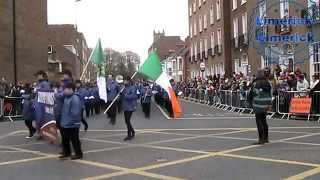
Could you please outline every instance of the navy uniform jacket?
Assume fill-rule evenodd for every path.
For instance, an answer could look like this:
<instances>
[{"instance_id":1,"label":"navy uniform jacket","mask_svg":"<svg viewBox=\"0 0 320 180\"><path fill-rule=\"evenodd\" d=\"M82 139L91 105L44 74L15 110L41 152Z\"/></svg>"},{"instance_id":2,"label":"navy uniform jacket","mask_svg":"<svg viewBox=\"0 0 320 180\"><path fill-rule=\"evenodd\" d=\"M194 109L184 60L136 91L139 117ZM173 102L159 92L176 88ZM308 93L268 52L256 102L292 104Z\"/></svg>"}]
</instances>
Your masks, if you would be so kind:
<instances>
[{"instance_id":1,"label":"navy uniform jacket","mask_svg":"<svg viewBox=\"0 0 320 180\"><path fill-rule=\"evenodd\" d=\"M137 101L138 97L136 91L137 93L136 87L133 85L126 85L124 90L122 94L122 107L124 111L132 111L132 112L136 110L137 105Z\"/></svg>"},{"instance_id":2,"label":"navy uniform jacket","mask_svg":"<svg viewBox=\"0 0 320 180\"><path fill-rule=\"evenodd\" d=\"M150 86L144 86L143 88L142 86L141 93L141 102L144 103L151 103L152 96L153 94L152 95L152 90Z\"/></svg>"},{"instance_id":3,"label":"navy uniform jacket","mask_svg":"<svg viewBox=\"0 0 320 180\"><path fill-rule=\"evenodd\" d=\"M107 83L107 100L108 102L112 102L120 91L120 88L117 82L112 80L109 80Z\"/></svg>"},{"instance_id":4,"label":"navy uniform jacket","mask_svg":"<svg viewBox=\"0 0 320 180\"><path fill-rule=\"evenodd\" d=\"M84 108L85 98L86 96L87 98L88 93L87 89L86 89L82 87L81 87L75 91L77 92L75 93L79 94L81 102L82 108Z\"/></svg>"},{"instance_id":5,"label":"navy uniform jacket","mask_svg":"<svg viewBox=\"0 0 320 180\"><path fill-rule=\"evenodd\" d=\"M23 101L22 102L23 106L22 115L24 120L26 120L30 121L34 120L35 116L35 111L34 106L33 102L34 103L29 94L23 94L22 97L23 97Z\"/></svg>"},{"instance_id":6,"label":"navy uniform jacket","mask_svg":"<svg viewBox=\"0 0 320 180\"><path fill-rule=\"evenodd\" d=\"M80 95L74 94L71 96L65 96L62 108L61 115L60 127L65 128L80 128L82 116L81 112L82 110Z\"/></svg>"}]
</instances>

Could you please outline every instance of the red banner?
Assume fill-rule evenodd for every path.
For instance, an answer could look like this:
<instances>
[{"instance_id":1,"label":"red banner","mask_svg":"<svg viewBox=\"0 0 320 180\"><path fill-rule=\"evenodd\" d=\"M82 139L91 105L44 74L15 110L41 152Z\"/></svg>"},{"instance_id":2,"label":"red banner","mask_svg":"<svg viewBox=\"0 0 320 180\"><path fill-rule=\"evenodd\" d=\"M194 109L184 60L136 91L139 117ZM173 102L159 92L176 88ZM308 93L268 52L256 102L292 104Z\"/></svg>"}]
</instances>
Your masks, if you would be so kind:
<instances>
[{"instance_id":1,"label":"red banner","mask_svg":"<svg viewBox=\"0 0 320 180\"><path fill-rule=\"evenodd\" d=\"M290 108L290 113L297 114L309 114L311 109L312 99L310 98L293 98L291 99Z\"/></svg>"},{"instance_id":2,"label":"red banner","mask_svg":"<svg viewBox=\"0 0 320 180\"><path fill-rule=\"evenodd\" d=\"M58 142L58 135L57 130L56 123L55 121L51 121L42 126L40 132L41 136L48 140L51 144L57 144Z\"/></svg>"}]
</instances>

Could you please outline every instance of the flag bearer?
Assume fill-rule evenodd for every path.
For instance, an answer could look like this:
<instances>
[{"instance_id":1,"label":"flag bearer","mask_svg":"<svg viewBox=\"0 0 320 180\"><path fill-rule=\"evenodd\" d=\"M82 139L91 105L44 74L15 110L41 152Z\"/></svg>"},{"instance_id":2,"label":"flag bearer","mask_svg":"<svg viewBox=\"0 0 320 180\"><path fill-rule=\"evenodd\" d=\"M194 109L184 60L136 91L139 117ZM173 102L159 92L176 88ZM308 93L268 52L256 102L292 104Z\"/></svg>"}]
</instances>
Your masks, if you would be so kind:
<instances>
[{"instance_id":1,"label":"flag bearer","mask_svg":"<svg viewBox=\"0 0 320 180\"><path fill-rule=\"evenodd\" d=\"M125 121L127 128L127 137L123 140L125 141L132 140L135 136L135 132L133 126L132 128L131 119L132 115L135 110L136 110L138 96L137 98L137 91L135 86L132 81L130 77L126 77L124 83L125 87L122 93L122 104L124 113Z\"/></svg>"}]
</instances>

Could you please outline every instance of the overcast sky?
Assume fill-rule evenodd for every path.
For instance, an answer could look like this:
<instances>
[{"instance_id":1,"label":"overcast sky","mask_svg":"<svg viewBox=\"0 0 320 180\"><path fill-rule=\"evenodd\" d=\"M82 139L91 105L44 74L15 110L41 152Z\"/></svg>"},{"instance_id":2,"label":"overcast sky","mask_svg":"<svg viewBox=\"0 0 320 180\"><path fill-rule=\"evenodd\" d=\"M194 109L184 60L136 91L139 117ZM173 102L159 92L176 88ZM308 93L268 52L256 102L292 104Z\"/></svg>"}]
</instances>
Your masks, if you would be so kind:
<instances>
[{"instance_id":1,"label":"overcast sky","mask_svg":"<svg viewBox=\"0 0 320 180\"><path fill-rule=\"evenodd\" d=\"M92 47L96 44L97 38L100 37L104 47L110 47L116 50L121 51L130 50L138 53L141 57L143 59L147 57L147 51L153 40L153 29L160 30L164 29L167 35L180 35L184 39L188 33L188 4L186 0L83 0L77 3L77 6L74 0L48 0L48 24L73 24L77 21L79 31L84 32L89 46Z\"/></svg>"}]
</instances>

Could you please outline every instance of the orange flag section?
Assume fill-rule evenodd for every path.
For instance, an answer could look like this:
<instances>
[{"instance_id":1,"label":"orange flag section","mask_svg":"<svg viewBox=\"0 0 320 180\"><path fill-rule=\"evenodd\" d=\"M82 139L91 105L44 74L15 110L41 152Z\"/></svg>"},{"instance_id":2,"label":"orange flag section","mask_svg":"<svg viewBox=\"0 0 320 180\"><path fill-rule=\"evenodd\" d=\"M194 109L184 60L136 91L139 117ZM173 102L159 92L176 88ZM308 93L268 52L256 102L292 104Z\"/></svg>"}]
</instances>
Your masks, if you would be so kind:
<instances>
[{"instance_id":1,"label":"orange flag section","mask_svg":"<svg viewBox=\"0 0 320 180\"><path fill-rule=\"evenodd\" d=\"M312 99L310 98L293 98L291 99L290 108L290 113L301 114L309 114L311 109Z\"/></svg>"},{"instance_id":2,"label":"orange flag section","mask_svg":"<svg viewBox=\"0 0 320 180\"><path fill-rule=\"evenodd\" d=\"M176 96L174 91L173 91L172 87L167 88L169 89L171 104L172 102L172 107L174 115L174 118L180 118L182 114L182 112L180 104Z\"/></svg>"}]
</instances>

